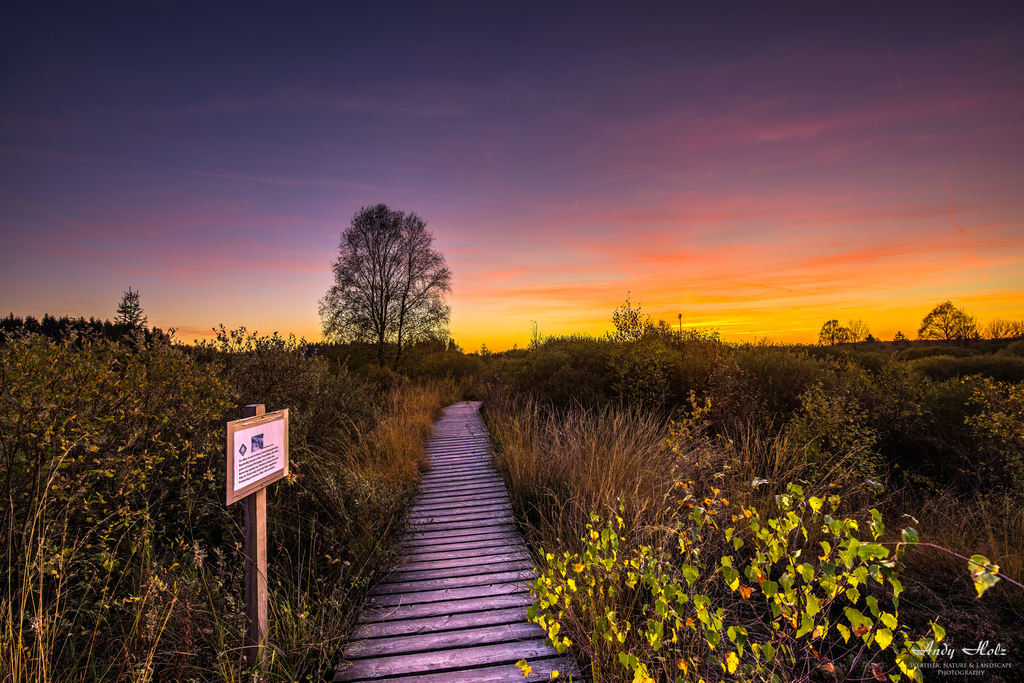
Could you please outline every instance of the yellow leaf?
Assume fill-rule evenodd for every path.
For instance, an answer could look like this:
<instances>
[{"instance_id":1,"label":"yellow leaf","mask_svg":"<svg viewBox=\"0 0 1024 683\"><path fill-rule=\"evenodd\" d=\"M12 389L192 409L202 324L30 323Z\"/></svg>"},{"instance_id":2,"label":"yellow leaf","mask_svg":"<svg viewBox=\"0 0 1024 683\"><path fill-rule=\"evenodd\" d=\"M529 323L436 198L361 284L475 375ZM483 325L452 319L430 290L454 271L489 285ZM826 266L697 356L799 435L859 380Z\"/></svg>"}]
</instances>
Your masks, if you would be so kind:
<instances>
[{"instance_id":1,"label":"yellow leaf","mask_svg":"<svg viewBox=\"0 0 1024 683\"><path fill-rule=\"evenodd\" d=\"M731 674L735 673L739 663L738 656L733 652L731 652L727 655L726 660L728 673Z\"/></svg>"},{"instance_id":2,"label":"yellow leaf","mask_svg":"<svg viewBox=\"0 0 1024 683\"><path fill-rule=\"evenodd\" d=\"M515 664L522 672L522 676L525 677L529 676L532 672L532 668L525 659L521 659Z\"/></svg>"},{"instance_id":3,"label":"yellow leaf","mask_svg":"<svg viewBox=\"0 0 1024 683\"><path fill-rule=\"evenodd\" d=\"M883 650L887 649L893 639L892 633L888 628L878 629L875 635L875 641L879 646Z\"/></svg>"}]
</instances>

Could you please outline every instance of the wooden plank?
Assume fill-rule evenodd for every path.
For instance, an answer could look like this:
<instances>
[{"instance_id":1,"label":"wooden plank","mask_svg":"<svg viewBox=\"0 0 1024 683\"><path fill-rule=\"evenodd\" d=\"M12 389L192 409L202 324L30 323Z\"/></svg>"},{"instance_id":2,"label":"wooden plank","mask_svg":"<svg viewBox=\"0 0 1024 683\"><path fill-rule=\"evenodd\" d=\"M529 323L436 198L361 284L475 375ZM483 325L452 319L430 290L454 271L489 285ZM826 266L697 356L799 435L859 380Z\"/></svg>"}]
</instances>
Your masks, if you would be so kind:
<instances>
[{"instance_id":1,"label":"wooden plank","mask_svg":"<svg viewBox=\"0 0 1024 683\"><path fill-rule=\"evenodd\" d=\"M440 465L444 464L470 462L474 463L489 464L493 463L493 456L490 452L484 451L468 451L460 453L449 450L436 453L427 453L427 457L432 465Z\"/></svg>"},{"instance_id":2,"label":"wooden plank","mask_svg":"<svg viewBox=\"0 0 1024 683\"><path fill-rule=\"evenodd\" d=\"M413 580L405 582L379 584L371 591L371 595L381 595L416 592L485 585L505 581L532 581L537 575L536 571L531 568L515 571L506 569L506 565L501 565L502 571L476 574L458 577L442 576L441 572L436 573L440 578Z\"/></svg>"},{"instance_id":3,"label":"wooden plank","mask_svg":"<svg viewBox=\"0 0 1024 683\"><path fill-rule=\"evenodd\" d=\"M446 476L431 481L421 482L421 490L428 491L443 487L449 487L460 486L469 483L499 483L504 484L504 480L499 476L493 473L477 471L479 472L468 472L453 476Z\"/></svg>"},{"instance_id":4,"label":"wooden plank","mask_svg":"<svg viewBox=\"0 0 1024 683\"><path fill-rule=\"evenodd\" d=\"M489 476L500 476L494 471L493 467L489 465L450 467L446 467L439 470L435 469L423 475L421 481L421 485L427 485L450 480L456 477L461 477L485 474Z\"/></svg>"},{"instance_id":5,"label":"wooden plank","mask_svg":"<svg viewBox=\"0 0 1024 683\"><path fill-rule=\"evenodd\" d=\"M450 588L438 590L391 594L371 595L367 601L370 608L381 607L392 607L433 603L446 603L453 600L464 600L484 598L514 594L528 591L531 582L526 579L521 579L461 588Z\"/></svg>"},{"instance_id":6,"label":"wooden plank","mask_svg":"<svg viewBox=\"0 0 1024 683\"><path fill-rule=\"evenodd\" d=\"M537 625L520 621L520 622L451 631L446 631L354 641L345 650L344 659L352 660L370 657L385 656L490 644L506 643L530 639L544 638L547 633Z\"/></svg>"},{"instance_id":7,"label":"wooden plank","mask_svg":"<svg viewBox=\"0 0 1024 683\"><path fill-rule=\"evenodd\" d=\"M528 660L532 657L543 658L552 654L552 648L542 639L513 643L505 643L421 653L357 660L348 669L339 671L334 681L353 681L363 679L374 679L419 673L436 672L515 662L524 658Z\"/></svg>"},{"instance_id":8,"label":"wooden plank","mask_svg":"<svg viewBox=\"0 0 1024 683\"><path fill-rule=\"evenodd\" d=\"M478 474L499 475L490 460L472 461L460 460L446 463L433 462L430 469L424 473L421 482L426 484L435 483L453 476L460 476Z\"/></svg>"},{"instance_id":9,"label":"wooden plank","mask_svg":"<svg viewBox=\"0 0 1024 683\"><path fill-rule=\"evenodd\" d=\"M515 527L510 502L503 478L495 469L490 441L475 403L448 407L425 448L431 469L423 475L416 498L411 507L397 565L383 581L374 586L345 652L346 659L335 673L335 681L415 681L430 683L549 680L553 668L565 675L580 675L571 658L561 656L546 642L543 630L525 620L525 608L534 602L528 590L537 574L531 555ZM527 658L534 671L525 678L514 663Z\"/></svg>"},{"instance_id":10,"label":"wooden plank","mask_svg":"<svg viewBox=\"0 0 1024 683\"><path fill-rule=\"evenodd\" d=\"M524 677L521 670L513 664L483 667L437 673L416 674L408 677L387 678L388 683L507 683L512 682L535 683L541 681L550 681L553 669L559 672L559 681L568 681L570 676L577 682L582 680L576 665L568 657L554 657L543 659L529 659L532 670L530 674Z\"/></svg>"},{"instance_id":11,"label":"wooden plank","mask_svg":"<svg viewBox=\"0 0 1024 683\"><path fill-rule=\"evenodd\" d=\"M415 561L423 555L428 553L468 551L488 548L507 549L515 547L525 549L526 545L522 539L513 537L502 539L482 539L460 543L445 543L412 548L407 551L410 560Z\"/></svg>"},{"instance_id":12,"label":"wooden plank","mask_svg":"<svg viewBox=\"0 0 1024 683\"><path fill-rule=\"evenodd\" d=\"M412 529L413 533L423 533L447 531L463 529L473 529L487 527L506 525L510 525L513 520L510 514L502 516L493 516L487 519L455 521L456 522L431 523L427 522L414 525Z\"/></svg>"},{"instance_id":13,"label":"wooden plank","mask_svg":"<svg viewBox=\"0 0 1024 683\"><path fill-rule=\"evenodd\" d=\"M422 488L417 502L429 499L442 498L446 500L468 496L478 496L482 494L507 494L508 490L503 481L483 481L477 484L469 483L465 485L439 486L432 486L428 488Z\"/></svg>"},{"instance_id":14,"label":"wooden plank","mask_svg":"<svg viewBox=\"0 0 1024 683\"><path fill-rule=\"evenodd\" d=\"M449 497L444 500L418 502L410 507L410 513L422 510L429 510L441 508L449 508L485 504L499 504L510 505L510 500L505 492L500 491L470 496L459 496Z\"/></svg>"},{"instance_id":15,"label":"wooden plank","mask_svg":"<svg viewBox=\"0 0 1024 683\"><path fill-rule=\"evenodd\" d=\"M386 621L358 626L352 634L352 640L387 637L408 634L430 633L525 621L526 617L526 606L514 607L424 618L398 621Z\"/></svg>"},{"instance_id":16,"label":"wooden plank","mask_svg":"<svg viewBox=\"0 0 1024 683\"><path fill-rule=\"evenodd\" d=\"M433 453L426 453L431 468L428 473L434 470L432 468L439 468L443 466L458 466L464 463L477 464L484 466L491 466L494 461L494 457L492 453L488 451L456 452L450 450Z\"/></svg>"},{"instance_id":17,"label":"wooden plank","mask_svg":"<svg viewBox=\"0 0 1024 683\"><path fill-rule=\"evenodd\" d=\"M506 555L518 549L524 556L526 552L525 542L514 546L510 544L492 545L480 548L456 550L452 551L439 551L422 553L409 557L409 564L418 564L431 561L464 559L492 555Z\"/></svg>"},{"instance_id":18,"label":"wooden plank","mask_svg":"<svg viewBox=\"0 0 1024 683\"><path fill-rule=\"evenodd\" d=\"M512 530L495 534L485 534L468 537L464 541L451 543L443 542L450 539L434 539L435 542L405 547L405 554L412 556L426 552L438 552L456 550L466 550L485 547L518 546L524 542Z\"/></svg>"},{"instance_id":19,"label":"wooden plank","mask_svg":"<svg viewBox=\"0 0 1024 683\"><path fill-rule=\"evenodd\" d=\"M449 521L453 519L466 519L471 517L496 516L508 517L512 515L510 506L502 504L489 504L480 506L474 506L467 508L448 508L424 511L408 519L409 526L416 526L429 521Z\"/></svg>"},{"instance_id":20,"label":"wooden plank","mask_svg":"<svg viewBox=\"0 0 1024 683\"><path fill-rule=\"evenodd\" d=\"M480 493L486 491L498 491L505 492L507 490L503 482L499 481L448 485L444 486L437 486L423 489L421 499L441 497L450 498L460 494Z\"/></svg>"},{"instance_id":21,"label":"wooden plank","mask_svg":"<svg viewBox=\"0 0 1024 683\"><path fill-rule=\"evenodd\" d=\"M507 490L503 482L491 483L471 484L464 486L457 486L450 488L434 488L423 490L418 498L417 502L456 499L487 494L503 493L507 494Z\"/></svg>"},{"instance_id":22,"label":"wooden plank","mask_svg":"<svg viewBox=\"0 0 1024 683\"><path fill-rule=\"evenodd\" d=\"M426 514L449 513L452 511L464 511L469 512L484 509L512 509L507 498L501 497L488 500L463 502L455 501L447 504L425 507L414 508L410 509L410 518L414 518L422 516Z\"/></svg>"},{"instance_id":23,"label":"wooden plank","mask_svg":"<svg viewBox=\"0 0 1024 683\"><path fill-rule=\"evenodd\" d=\"M409 562L402 565L392 571L398 574L405 574L409 572L432 571L461 568L476 567L486 565L497 565L508 562L521 561L533 561L531 554L524 552L510 552L506 551L499 555L484 555L443 560L434 560L418 562ZM396 580L403 580L405 576L398 576Z\"/></svg>"},{"instance_id":24,"label":"wooden plank","mask_svg":"<svg viewBox=\"0 0 1024 683\"><path fill-rule=\"evenodd\" d=\"M533 559L510 560L504 559L498 562L487 562L491 557L485 556L477 558L483 562L461 566L432 569L417 570L402 572L392 572L387 579L388 582L397 582L450 577L467 576L485 572L492 572L502 570L512 571L517 570L534 569Z\"/></svg>"},{"instance_id":25,"label":"wooden plank","mask_svg":"<svg viewBox=\"0 0 1024 683\"><path fill-rule=\"evenodd\" d=\"M449 615L453 614L501 609L510 607L527 606L533 604L533 597L527 592L521 592L470 599L372 608L364 610L359 617L359 623L370 623L378 621L400 620Z\"/></svg>"},{"instance_id":26,"label":"wooden plank","mask_svg":"<svg viewBox=\"0 0 1024 683\"><path fill-rule=\"evenodd\" d=\"M476 534L481 533L489 533L501 531L515 531L513 524L502 525L476 528L443 530L437 531L427 531L420 529L414 532L410 531L404 540L420 539L421 540L428 540L440 538L451 538Z\"/></svg>"},{"instance_id":27,"label":"wooden plank","mask_svg":"<svg viewBox=\"0 0 1024 683\"><path fill-rule=\"evenodd\" d=\"M485 528L466 533L459 537L446 537L438 539L430 539L410 538L403 542L402 548L418 548L421 546L432 546L447 543L467 543L471 541L482 541L488 539L495 541L500 541L506 538L519 538L519 534L514 528L498 529L489 529Z\"/></svg>"},{"instance_id":28,"label":"wooden plank","mask_svg":"<svg viewBox=\"0 0 1024 683\"><path fill-rule=\"evenodd\" d=\"M427 514L409 521L410 526L418 528L427 525L432 525L460 521L465 521L490 520L498 518L505 519L511 519L511 511L503 508L491 508L473 512L457 513L453 514L447 513L439 513Z\"/></svg>"}]
</instances>

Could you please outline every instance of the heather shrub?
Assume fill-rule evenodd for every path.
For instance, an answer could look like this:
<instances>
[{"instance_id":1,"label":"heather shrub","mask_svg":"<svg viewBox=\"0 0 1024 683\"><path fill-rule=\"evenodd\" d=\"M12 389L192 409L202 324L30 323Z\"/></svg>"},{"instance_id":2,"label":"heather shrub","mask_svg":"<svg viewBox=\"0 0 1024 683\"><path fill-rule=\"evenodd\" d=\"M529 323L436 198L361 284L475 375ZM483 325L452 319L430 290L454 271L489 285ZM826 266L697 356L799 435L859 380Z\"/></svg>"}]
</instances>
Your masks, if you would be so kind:
<instances>
[{"instance_id":1,"label":"heather shrub","mask_svg":"<svg viewBox=\"0 0 1024 683\"><path fill-rule=\"evenodd\" d=\"M290 408L292 475L268 489L271 678L317 678L337 665L338 650L375 570L388 561L388 536L398 525L423 465L420 447L442 405L455 400L446 384L402 386L376 394L294 340L223 331L217 342L194 349L176 346L164 338L123 343L90 337L69 337L57 343L37 335L20 335L0 346L0 457L2 461L0 516L5 537L0 562L7 579L0 589L0 673L5 680L114 681L253 679L240 663L244 618L241 505L225 506L224 422L241 416L241 404L263 402L269 409Z\"/></svg>"},{"instance_id":2,"label":"heather shrub","mask_svg":"<svg viewBox=\"0 0 1024 683\"><path fill-rule=\"evenodd\" d=\"M986 354L960 357L945 355L937 355L920 358L909 362L911 366L936 381L940 381L973 375L979 375L1005 382L1017 382L1024 381L1024 357L1009 355Z\"/></svg>"},{"instance_id":3,"label":"heather shrub","mask_svg":"<svg viewBox=\"0 0 1024 683\"><path fill-rule=\"evenodd\" d=\"M751 397L757 410L766 422L784 421L800 407L802 395L816 383L825 380L826 367L803 350L765 344L748 344L737 347L733 356L735 365L739 372L740 391Z\"/></svg>"}]
</instances>

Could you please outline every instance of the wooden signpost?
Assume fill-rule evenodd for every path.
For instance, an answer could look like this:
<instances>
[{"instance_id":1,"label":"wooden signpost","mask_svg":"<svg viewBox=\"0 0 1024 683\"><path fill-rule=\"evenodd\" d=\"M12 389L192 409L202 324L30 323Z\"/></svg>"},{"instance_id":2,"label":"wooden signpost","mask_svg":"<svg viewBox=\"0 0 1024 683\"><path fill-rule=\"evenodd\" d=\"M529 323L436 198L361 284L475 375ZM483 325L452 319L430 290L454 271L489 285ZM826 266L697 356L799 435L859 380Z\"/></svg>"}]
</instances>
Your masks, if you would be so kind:
<instances>
[{"instance_id":1,"label":"wooden signpost","mask_svg":"<svg viewBox=\"0 0 1024 683\"><path fill-rule=\"evenodd\" d=\"M267 567L266 486L288 475L288 409L266 414L263 403L245 406L243 419L227 422L227 482L226 505L242 500L244 505L246 600L247 631L244 645L247 664L254 667L262 666L268 614Z\"/></svg>"}]
</instances>

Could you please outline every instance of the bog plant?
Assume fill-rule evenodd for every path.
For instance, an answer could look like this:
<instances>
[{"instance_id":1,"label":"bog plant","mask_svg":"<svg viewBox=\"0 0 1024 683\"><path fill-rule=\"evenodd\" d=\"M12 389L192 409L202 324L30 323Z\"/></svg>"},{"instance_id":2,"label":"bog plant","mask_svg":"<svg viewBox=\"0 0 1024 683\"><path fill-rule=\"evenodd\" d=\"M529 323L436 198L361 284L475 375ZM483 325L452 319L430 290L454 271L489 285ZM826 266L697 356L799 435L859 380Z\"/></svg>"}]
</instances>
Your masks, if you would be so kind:
<instances>
[{"instance_id":1,"label":"bog plant","mask_svg":"<svg viewBox=\"0 0 1024 683\"><path fill-rule=\"evenodd\" d=\"M586 529L581 553L545 554L546 566L532 586L539 603L528 611L530 619L545 629L552 644L562 653L573 644L563 631L567 619L586 625L591 642L593 680L631 679L639 683L659 678L680 681L711 680L727 676L745 680L804 680L811 670L822 670L839 680L861 678L922 680L920 665L946 633L933 621L928 635L917 638L899 618L902 560L908 547L918 542L917 532L908 526L897 540L885 540L882 516L875 508L864 523L837 515L841 498L807 496L796 483L774 498L774 516L764 517L754 507L731 505L718 488L699 501L687 482L680 484L685 515L671 535L671 548L640 545L631 552L621 552L628 530L620 514L607 521L594 513ZM977 555L969 561L979 596L998 580L998 567Z\"/></svg>"},{"instance_id":2,"label":"bog plant","mask_svg":"<svg viewBox=\"0 0 1024 683\"><path fill-rule=\"evenodd\" d=\"M294 340L221 330L216 343L189 349L160 338L116 341L85 335L56 340L19 332L0 346L0 681L313 680L336 667L340 646L375 569L387 559L387 534L399 524L420 469L420 446L441 406L455 399L444 385L406 385L385 393L371 392ZM265 402L269 408L290 407L293 475L271 489L268 504L271 616L269 669L259 674L243 669L240 649L245 628L240 506L224 506L224 421L239 416L241 403Z\"/></svg>"}]
</instances>

